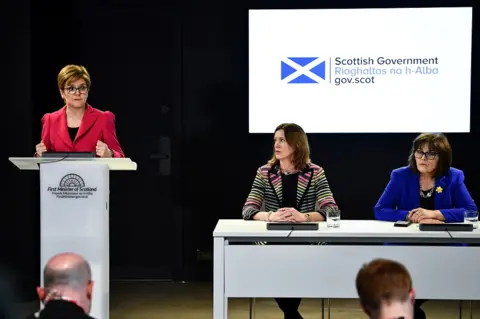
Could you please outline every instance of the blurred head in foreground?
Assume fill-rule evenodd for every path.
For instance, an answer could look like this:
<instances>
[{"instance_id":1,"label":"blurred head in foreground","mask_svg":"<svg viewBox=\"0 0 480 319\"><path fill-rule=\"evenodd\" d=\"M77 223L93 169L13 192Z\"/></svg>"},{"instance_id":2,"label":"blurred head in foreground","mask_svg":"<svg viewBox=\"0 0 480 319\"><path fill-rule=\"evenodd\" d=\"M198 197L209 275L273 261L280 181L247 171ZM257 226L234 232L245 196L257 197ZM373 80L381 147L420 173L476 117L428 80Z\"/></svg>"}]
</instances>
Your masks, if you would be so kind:
<instances>
[{"instance_id":1,"label":"blurred head in foreground","mask_svg":"<svg viewBox=\"0 0 480 319\"><path fill-rule=\"evenodd\" d=\"M83 309L85 313L89 313L91 308L91 304L93 285L90 266L84 258L74 253L61 253L51 258L47 263L44 269L44 287L38 287L37 292L40 299L45 305L50 301L56 299L71 300L75 300L79 306Z\"/></svg>"},{"instance_id":2,"label":"blurred head in foreground","mask_svg":"<svg viewBox=\"0 0 480 319\"><path fill-rule=\"evenodd\" d=\"M415 295L410 275L407 269L401 264L393 260L381 259L376 259L364 265L359 271L356 278L356 286L362 307L365 313L372 319L413 319L414 313L414 309Z\"/></svg>"}]
</instances>

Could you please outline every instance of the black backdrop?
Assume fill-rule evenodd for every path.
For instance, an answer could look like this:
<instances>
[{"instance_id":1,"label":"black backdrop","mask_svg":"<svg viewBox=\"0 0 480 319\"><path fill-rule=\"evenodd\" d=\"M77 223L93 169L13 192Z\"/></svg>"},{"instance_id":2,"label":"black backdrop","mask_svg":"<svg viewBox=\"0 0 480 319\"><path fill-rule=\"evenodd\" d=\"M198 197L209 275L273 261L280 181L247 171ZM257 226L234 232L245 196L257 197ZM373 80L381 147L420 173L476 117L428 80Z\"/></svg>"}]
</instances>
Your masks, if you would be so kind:
<instances>
[{"instance_id":1,"label":"black backdrop","mask_svg":"<svg viewBox=\"0 0 480 319\"><path fill-rule=\"evenodd\" d=\"M212 270L209 256L212 246L212 231L219 218L239 218L256 170L271 154L271 136L248 134L248 8L318 8L351 7L357 4L347 1L224 1L216 0L171 2L139 0L49 2L17 0L2 2L1 21L3 74L2 78L4 121L2 173L4 184L1 221L2 261L15 270L17 283L23 299L33 298L35 285L39 282L39 205L38 172L18 171L6 158L10 156L31 156L39 140L41 115L63 106L56 87L56 76L61 67L69 63L84 64L92 75L92 91L88 100L94 107L111 110L117 117L117 132L125 153L140 165L136 173L111 173L111 189L110 230L112 278L146 278L184 280L210 280ZM309 136L313 161L324 167L335 197L343 212L343 219L373 219L372 208L388 181L390 170L405 164L414 134L319 134ZM479 94L474 90L480 65L473 58L472 73L472 117L470 134L448 134L454 153L454 166L464 170L468 187L475 199L480 197L479 170L475 153L480 137ZM474 1L461 3L440 1L391 1L390 6L421 6L472 5ZM474 32L473 57L478 51L478 32ZM364 7L384 6L374 1L364 1ZM163 152L170 155L170 160L161 160ZM429 121L415 117L413 113L411 121ZM474 10L474 29L479 14Z\"/></svg>"}]
</instances>

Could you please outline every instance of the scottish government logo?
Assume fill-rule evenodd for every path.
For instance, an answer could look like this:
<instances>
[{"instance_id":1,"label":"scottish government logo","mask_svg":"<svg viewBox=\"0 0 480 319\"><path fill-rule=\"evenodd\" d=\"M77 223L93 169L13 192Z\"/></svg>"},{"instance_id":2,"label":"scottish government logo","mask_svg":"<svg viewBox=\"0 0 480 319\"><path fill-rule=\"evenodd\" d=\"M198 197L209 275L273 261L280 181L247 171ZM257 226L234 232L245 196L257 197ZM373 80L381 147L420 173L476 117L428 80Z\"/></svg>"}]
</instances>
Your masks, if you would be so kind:
<instances>
[{"instance_id":1,"label":"scottish government logo","mask_svg":"<svg viewBox=\"0 0 480 319\"><path fill-rule=\"evenodd\" d=\"M357 84L375 84L379 81L384 81L390 78L427 76L434 77L439 74L439 61L438 57L389 57L382 56L372 57L340 57L323 57L322 59L317 57L291 57L282 59L281 64L281 82L288 84L314 84L327 83L338 86Z\"/></svg>"},{"instance_id":2,"label":"scottish government logo","mask_svg":"<svg viewBox=\"0 0 480 319\"><path fill-rule=\"evenodd\" d=\"M84 180L81 176L76 174L70 173L61 178L59 182L58 187L48 187L47 190L58 198L65 198L74 199L87 198L97 191L97 187L91 187L87 186Z\"/></svg>"},{"instance_id":3,"label":"scottish government logo","mask_svg":"<svg viewBox=\"0 0 480 319\"><path fill-rule=\"evenodd\" d=\"M281 80L291 84L299 84L318 83L325 80L326 61L316 57L290 57L282 60L281 63Z\"/></svg>"}]
</instances>

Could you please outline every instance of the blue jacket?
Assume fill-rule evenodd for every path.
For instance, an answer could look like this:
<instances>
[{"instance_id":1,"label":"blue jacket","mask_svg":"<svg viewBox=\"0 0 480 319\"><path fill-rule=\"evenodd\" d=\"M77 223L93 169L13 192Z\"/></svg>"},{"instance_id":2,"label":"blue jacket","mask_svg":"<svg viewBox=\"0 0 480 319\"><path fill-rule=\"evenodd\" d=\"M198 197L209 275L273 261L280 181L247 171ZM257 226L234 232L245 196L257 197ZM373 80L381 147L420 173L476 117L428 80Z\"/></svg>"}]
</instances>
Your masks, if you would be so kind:
<instances>
[{"instance_id":1,"label":"blue jacket","mask_svg":"<svg viewBox=\"0 0 480 319\"><path fill-rule=\"evenodd\" d=\"M391 174L390 180L374 209L375 219L386 221L392 221L405 220L408 213L411 209L419 208L420 202L420 192L419 177L407 166L393 170ZM464 222L464 210L477 210L477 207L469 193L464 183L464 174L461 170L454 168L450 168L447 174L436 179L434 194L435 209L440 210L445 218L445 222Z\"/></svg>"}]
</instances>

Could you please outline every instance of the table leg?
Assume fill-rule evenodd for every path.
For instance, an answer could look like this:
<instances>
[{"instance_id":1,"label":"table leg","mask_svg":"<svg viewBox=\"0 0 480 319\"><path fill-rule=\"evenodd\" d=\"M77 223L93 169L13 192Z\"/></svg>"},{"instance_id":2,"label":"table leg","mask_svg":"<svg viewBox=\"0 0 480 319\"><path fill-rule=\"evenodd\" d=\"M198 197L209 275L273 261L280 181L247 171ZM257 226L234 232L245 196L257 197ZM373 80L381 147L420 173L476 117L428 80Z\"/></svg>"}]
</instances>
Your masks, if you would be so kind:
<instances>
[{"instance_id":1,"label":"table leg","mask_svg":"<svg viewBox=\"0 0 480 319\"><path fill-rule=\"evenodd\" d=\"M328 298L328 319L330 319L330 298Z\"/></svg>"},{"instance_id":2,"label":"table leg","mask_svg":"<svg viewBox=\"0 0 480 319\"><path fill-rule=\"evenodd\" d=\"M228 298L225 297L225 288L224 290L225 276L224 269L225 261L224 257L225 245L226 243L224 237L214 237L214 254L213 259L214 259L213 292L213 319L228 319Z\"/></svg>"},{"instance_id":3,"label":"table leg","mask_svg":"<svg viewBox=\"0 0 480 319\"><path fill-rule=\"evenodd\" d=\"M324 319L324 298L321 299L321 305L322 303L321 308L321 318Z\"/></svg>"}]
</instances>

